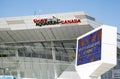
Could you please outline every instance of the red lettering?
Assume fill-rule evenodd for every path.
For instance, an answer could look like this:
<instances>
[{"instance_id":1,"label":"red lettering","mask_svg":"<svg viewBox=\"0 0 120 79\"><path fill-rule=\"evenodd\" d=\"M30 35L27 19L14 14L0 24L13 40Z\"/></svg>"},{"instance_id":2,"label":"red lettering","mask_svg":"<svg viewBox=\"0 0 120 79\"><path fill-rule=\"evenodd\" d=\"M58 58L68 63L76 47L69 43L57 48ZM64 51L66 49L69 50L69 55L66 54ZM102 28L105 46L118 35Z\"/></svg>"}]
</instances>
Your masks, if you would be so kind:
<instances>
[{"instance_id":1,"label":"red lettering","mask_svg":"<svg viewBox=\"0 0 120 79\"><path fill-rule=\"evenodd\" d=\"M77 22L81 22L79 18L77 21Z\"/></svg>"},{"instance_id":2,"label":"red lettering","mask_svg":"<svg viewBox=\"0 0 120 79\"><path fill-rule=\"evenodd\" d=\"M33 22L36 23L40 23L38 22L44 23L48 20L44 19L34 19Z\"/></svg>"},{"instance_id":3,"label":"red lettering","mask_svg":"<svg viewBox=\"0 0 120 79\"><path fill-rule=\"evenodd\" d=\"M39 21L36 19L34 19L33 22L36 23Z\"/></svg>"},{"instance_id":4,"label":"red lettering","mask_svg":"<svg viewBox=\"0 0 120 79\"><path fill-rule=\"evenodd\" d=\"M73 20L69 20L66 22L70 23L73 23Z\"/></svg>"},{"instance_id":5,"label":"red lettering","mask_svg":"<svg viewBox=\"0 0 120 79\"><path fill-rule=\"evenodd\" d=\"M77 23L81 22L80 19L73 19L71 20L63 20L62 19L61 24L68 24L73 23Z\"/></svg>"},{"instance_id":6,"label":"red lettering","mask_svg":"<svg viewBox=\"0 0 120 79\"><path fill-rule=\"evenodd\" d=\"M72 19L68 20L61 20L60 23L62 24L66 24L77 23L81 22L80 19ZM33 22L36 23L46 23L47 21L47 19L34 19Z\"/></svg>"},{"instance_id":7,"label":"red lettering","mask_svg":"<svg viewBox=\"0 0 120 79\"><path fill-rule=\"evenodd\" d=\"M65 20L65 24L69 23L68 22L68 20Z\"/></svg>"},{"instance_id":8,"label":"red lettering","mask_svg":"<svg viewBox=\"0 0 120 79\"><path fill-rule=\"evenodd\" d=\"M44 23L48 20L42 19L40 19L42 20L39 22Z\"/></svg>"},{"instance_id":9,"label":"red lettering","mask_svg":"<svg viewBox=\"0 0 120 79\"><path fill-rule=\"evenodd\" d=\"M74 23L74 20L72 20L72 23Z\"/></svg>"},{"instance_id":10,"label":"red lettering","mask_svg":"<svg viewBox=\"0 0 120 79\"><path fill-rule=\"evenodd\" d=\"M75 20L72 20L72 23L75 23Z\"/></svg>"},{"instance_id":11,"label":"red lettering","mask_svg":"<svg viewBox=\"0 0 120 79\"><path fill-rule=\"evenodd\" d=\"M63 20L59 23L64 24L65 24L65 21Z\"/></svg>"},{"instance_id":12,"label":"red lettering","mask_svg":"<svg viewBox=\"0 0 120 79\"><path fill-rule=\"evenodd\" d=\"M76 20L75 18L73 23L77 23L77 18Z\"/></svg>"}]
</instances>

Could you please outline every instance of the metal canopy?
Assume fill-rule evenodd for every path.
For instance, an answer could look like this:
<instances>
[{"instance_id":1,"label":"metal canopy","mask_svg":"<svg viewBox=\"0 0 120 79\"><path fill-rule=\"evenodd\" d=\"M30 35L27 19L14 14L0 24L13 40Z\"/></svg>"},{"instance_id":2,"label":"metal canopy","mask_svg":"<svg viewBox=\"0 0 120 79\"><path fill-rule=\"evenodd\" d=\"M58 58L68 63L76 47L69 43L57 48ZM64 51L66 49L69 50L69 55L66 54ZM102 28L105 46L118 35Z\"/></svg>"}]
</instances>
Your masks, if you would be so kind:
<instances>
[{"instance_id":1,"label":"metal canopy","mask_svg":"<svg viewBox=\"0 0 120 79\"><path fill-rule=\"evenodd\" d=\"M0 31L0 42L3 43L12 43L27 42L35 42L40 41L38 42L43 41L52 41L67 40L71 40L75 39L79 36L93 29L90 25L74 25L76 26L71 25L69 26L62 26L58 27L42 28L31 29L19 30L8 30Z\"/></svg>"}]
</instances>

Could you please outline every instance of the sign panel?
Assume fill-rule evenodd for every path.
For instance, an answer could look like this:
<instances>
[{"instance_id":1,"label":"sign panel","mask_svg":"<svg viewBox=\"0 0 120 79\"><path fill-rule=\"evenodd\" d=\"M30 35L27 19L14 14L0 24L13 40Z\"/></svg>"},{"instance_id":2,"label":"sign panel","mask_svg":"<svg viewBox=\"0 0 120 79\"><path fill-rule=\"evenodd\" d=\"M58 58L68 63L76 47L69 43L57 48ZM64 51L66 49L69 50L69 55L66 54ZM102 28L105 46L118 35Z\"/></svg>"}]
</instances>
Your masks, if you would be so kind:
<instances>
[{"instance_id":1,"label":"sign panel","mask_svg":"<svg viewBox=\"0 0 120 79\"><path fill-rule=\"evenodd\" d=\"M77 44L78 42L77 47L78 50L77 51L77 66L80 65L92 62L96 61L101 60L101 49L102 35L102 29L100 29L90 34L79 39L78 38Z\"/></svg>"}]
</instances>

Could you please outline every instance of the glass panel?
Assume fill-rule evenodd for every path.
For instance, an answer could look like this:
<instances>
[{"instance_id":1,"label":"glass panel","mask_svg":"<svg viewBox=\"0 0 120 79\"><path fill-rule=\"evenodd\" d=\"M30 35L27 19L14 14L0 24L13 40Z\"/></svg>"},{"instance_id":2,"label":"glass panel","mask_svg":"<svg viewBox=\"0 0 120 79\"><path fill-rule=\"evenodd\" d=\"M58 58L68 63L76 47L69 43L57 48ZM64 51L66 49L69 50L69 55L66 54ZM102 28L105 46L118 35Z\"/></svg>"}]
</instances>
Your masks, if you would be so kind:
<instances>
[{"instance_id":1,"label":"glass panel","mask_svg":"<svg viewBox=\"0 0 120 79\"><path fill-rule=\"evenodd\" d=\"M12 75L16 77L17 79L18 77L25 78L29 78L46 79L54 79L55 77L59 77L69 66L73 66L74 68L74 64L75 63L71 64L74 60L75 56L75 41L55 41L53 42L46 42L24 43L13 43L15 44L10 43L6 44L1 44L0 47L0 75Z\"/></svg>"}]
</instances>

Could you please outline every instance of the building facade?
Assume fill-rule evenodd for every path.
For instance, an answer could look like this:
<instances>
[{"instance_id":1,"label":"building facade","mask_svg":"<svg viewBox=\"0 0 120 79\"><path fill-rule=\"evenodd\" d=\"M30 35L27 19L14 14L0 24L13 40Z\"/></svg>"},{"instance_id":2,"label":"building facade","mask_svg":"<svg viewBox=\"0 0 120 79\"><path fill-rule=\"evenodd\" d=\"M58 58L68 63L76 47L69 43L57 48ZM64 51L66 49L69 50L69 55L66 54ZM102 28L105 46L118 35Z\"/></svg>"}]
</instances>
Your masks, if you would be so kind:
<instances>
[{"instance_id":1,"label":"building facade","mask_svg":"<svg viewBox=\"0 0 120 79\"><path fill-rule=\"evenodd\" d=\"M76 73L74 65L76 49L76 38L81 35L85 34L93 29L98 27L102 24L97 21L96 20L96 19L90 16L84 12L72 12L72 13L52 14L43 15L27 16L18 17L4 18L0 18L0 75L10 75L14 76L18 79L26 78L45 79L64 78L68 78L70 77L69 73L73 75L71 78L76 75ZM112 69L100 77L103 79L120 79L120 35L118 32L118 39L117 37L118 44L117 49L118 53L117 58L118 56L118 61L117 66ZM80 78L78 77L76 76L76 78Z\"/></svg>"}]
</instances>

